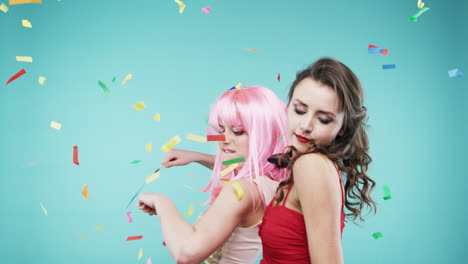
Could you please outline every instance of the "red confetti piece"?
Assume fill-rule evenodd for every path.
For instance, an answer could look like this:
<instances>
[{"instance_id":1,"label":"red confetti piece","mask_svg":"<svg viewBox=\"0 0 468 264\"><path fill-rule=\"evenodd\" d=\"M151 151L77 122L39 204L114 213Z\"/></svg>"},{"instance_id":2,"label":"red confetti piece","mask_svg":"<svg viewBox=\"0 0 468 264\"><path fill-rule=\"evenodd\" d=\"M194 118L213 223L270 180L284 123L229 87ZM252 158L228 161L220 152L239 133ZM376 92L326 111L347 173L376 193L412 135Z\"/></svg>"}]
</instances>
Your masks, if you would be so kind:
<instances>
[{"instance_id":1,"label":"red confetti piece","mask_svg":"<svg viewBox=\"0 0 468 264\"><path fill-rule=\"evenodd\" d=\"M381 53L383 55L387 56L388 52L388 49L384 49Z\"/></svg>"},{"instance_id":2,"label":"red confetti piece","mask_svg":"<svg viewBox=\"0 0 468 264\"><path fill-rule=\"evenodd\" d=\"M280 81L280 74L279 73L277 78L279 83Z\"/></svg>"},{"instance_id":3,"label":"red confetti piece","mask_svg":"<svg viewBox=\"0 0 468 264\"><path fill-rule=\"evenodd\" d=\"M164 240L162 244L164 245L162 246L166 246L166 244Z\"/></svg>"},{"instance_id":4,"label":"red confetti piece","mask_svg":"<svg viewBox=\"0 0 468 264\"><path fill-rule=\"evenodd\" d=\"M128 236L126 241L131 241L138 240L142 239L143 236Z\"/></svg>"},{"instance_id":5,"label":"red confetti piece","mask_svg":"<svg viewBox=\"0 0 468 264\"><path fill-rule=\"evenodd\" d=\"M27 72L23 69L21 70L14 75L5 83L4 87L9 83L15 80L26 73Z\"/></svg>"},{"instance_id":6,"label":"red confetti piece","mask_svg":"<svg viewBox=\"0 0 468 264\"><path fill-rule=\"evenodd\" d=\"M73 163L77 165L81 165L80 164L78 161L78 148L79 147L75 146L73 148Z\"/></svg>"},{"instance_id":7,"label":"red confetti piece","mask_svg":"<svg viewBox=\"0 0 468 264\"><path fill-rule=\"evenodd\" d=\"M225 135L207 135L207 141L225 141Z\"/></svg>"}]
</instances>

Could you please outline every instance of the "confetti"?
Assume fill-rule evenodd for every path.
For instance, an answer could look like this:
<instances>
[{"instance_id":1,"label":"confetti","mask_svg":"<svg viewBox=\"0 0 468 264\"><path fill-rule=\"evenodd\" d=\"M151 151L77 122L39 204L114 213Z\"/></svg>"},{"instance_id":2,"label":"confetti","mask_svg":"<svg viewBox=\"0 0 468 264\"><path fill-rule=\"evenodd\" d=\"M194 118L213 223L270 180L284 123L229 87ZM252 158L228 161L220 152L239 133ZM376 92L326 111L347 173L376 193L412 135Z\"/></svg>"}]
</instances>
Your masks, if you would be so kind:
<instances>
[{"instance_id":1,"label":"confetti","mask_svg":"<svg viewBox=\"0 0 468 264\"><path fill-rule=\"evenodd\" d=\"M245 162L245 157L238 157L240 158L230 159L232 160L227 160L222 162L223 165L227 165L241 162Z\"/></svg>"},{"instance_id":2,"label":"confetti","mask_svg":"<svg viewBox=\"0 0 468 264\"><path fill-rule=\"evenodd\" d=\"M143 160L135 160L130 163L132 164L137 164L141 162Z\"/></svg>"},{"instance_id":3,"label":"confetti","mask_svg":"<svg viewBox=\"0 0 468 264\"><path fill-rule=\"evenodd\" d=\"M222 170L220 174L224 177L225 175L233 170L238 167L238 165L240 164L236 163L234 164L233 164L223 170Z\"/></svg>"},{"instance_id":4,"label":"confetti","mask_svg":"<svg viewBox=\"0 0 468 264\"><path fill-rule=\"evenodd\" d=\"M90 198L90 194L88 192L88 184L84 184L82 190L82 194L88 201Z\"/></svg>"},{"instance_id":5,"label":"confetti","mask_svg":"<svg viewBox=\"0 0 468 264\"><path fill-rule=\"evenodd\" d=\"M125 78L123 82L122 81L122 85L125 85L127 80L131 80L132 78L132 74L128 74Z\"/></svg>"},{"instance_id":6,"label":"confetti","mask_svg":"<svg viewBox=\"0 0 468 264\"><path fill-rule=\"evenodd\" d=\"M15 80L26 73L27 72L23 69L21 70L14 75L6 82L4 86L5 86L11 82Z\"/></svg>"},{"instance_id":7,"label":"confetti","mask_svg":"<svg viewBox=\"0 0 468 264\"><path fill-rule=\"evenodd\" d=\"M40 160L37 161L37 162L25 165L21 166L24 167L22 168L34 165L40 162L43 158L42 156L40 159Z\"/></svg>"},{"instance_id":8,"label":"confetti","mask_svg":"<svg viewBox=\"0 0 468 264\"><path fill-rule=\"evenodd\" d=\"M146 108L146 106L142 100L140 103L139 101L136 105L132 106L138 111L142 110Z\"/></svg>"},{"instance_id":9,"label":"confetti","mask_svg":"<svg viewBox=\"0 0 468 264\"><path fill-rule=\"evenodd\" d=\"M160 177L159 169L158 171L151 175L145 178L145 180L147 184L151 182Z\"/></svg>"},{"instance_id":10,"label":"confetti","mask_svg":"<svg viewBox=\"0 0 468 264\"><path fill-rule=\"evenodd\" d=\"M156 116L152 117L158 122L160 121L160 114L158 113L154 115Z\"/></svg>"},{"instance_id":11,"label":"confetti","mask_svg":"<svg viewBox=\"0 0 468 264\"><path fill-rule=\"evenodd\" d=\"M56 129L56 130L60 130L62 125L61 124L54 121L51 121L50 127Z\"/></svg>"},{"instance_id":12,"label":"confetti","mask_svg":"<svg viewBox=\"0 0 468 264\"><path fill-rule=\"evenodd\" d=\"M458 69L454 69L449 71L448 70L448 74L450 78L457 77L462 77L464 76L462 72Z\"/></svg>"},{"instance_id":13,"label":"confetti","mask_svg":"<svg viewBox=\"0 0 468 264\"><path fill-rule=\"evenodd\" d=\"M143 254L142 248L140 248L138 259L139 260L140 260Z\"/></svg>"},{"instance_id":14,"label":"confetti","mask_svg":"<svg viewBox=\"0 0 468 264\"><path fill-rule=\"evenodd\" d=\"M425 7L424 7L408 19L408 20L412 22L416 22L418 21L418 17L424 13L425 12L429 10L431 8Z\"/></svg>"},{"instance_id":15,"label":"confetti","mask_svg":"<svg viewBox=\"0 0 468 264\"><path fill-rule=\"evenodd\" d=\"M390 192L390 187L387 185L383 185L384 194L384 198L382 199L387 200L388 200L392 198L391 191Z\"/></svg>"},{"instance_id":16,"label":"confetti","mask_svg":"<svg viewBox=\"0 0 468 264\"><path fill-rule=\"evenodd\" d=\"M211 10L212 9L208 6L205 8L202 7L201 9L203 13L208 14Z\"/></svg>"},{"instance_id":17,"label":"confetti","mask_svg":"<svg viewBox=\"0 0 468 264\"><path fill-rule=\"evenodd\" d=\"M78 148L79 147L75 146L73 148L73 163L77 165L81 165L80 164L78 161Z\"/></svg>"},{"instance_id":18,"label":"confetti","mask_svg":"<svg viewBox=\"0 0 468 264\"><path fill-rule=\"evenodd\" d=\"M132 223L133 220L132 219L130 215L132 212L127 212L126 215L128 219L128 223Z\"/></svg>"},{"instance_id":19,"label":"confetti","mask_svg":"<svg viewBox=\"0 0 468 264\"><path fill-rule=\"evenodd\" d=\"M103 90L106 96L110 93L110 89L103 83L99 80L98 79L98 84Z\"/></svg>"},{"instance_id":20,"label":"confetti","mask_svg":"<svg viewBox=\"0 0 468 264\"><path fill-rule=\"evenodd\" d=\"M98 226L96 226L97 231L98 230L102 230L102 227Z\"/></svg>"},{"instance_id":21,"label":"confetti","mask_svg":"<svg viewBox=\"0 0 468 264\"><path fill-rule=\"evenodd\" d=\"M75 232L74 233L86 239L87 239L89 238L85 236Z\"/></svg>"},{"instance_id":22,"label":"confetti","mask_svg":"<svg viewBox=\"0 0 468 264\"><path fill-rule=\"evenodd\" d=\"M194 178L198 178L197 177L185 171L185 173L186 173L192 177Z\"/></svg>"},{"instance_id":23,"label":"confetti","mask_svg":"<svg viewBox=\"0 0 468 264\"><path fill-rule=\"evenodd\" d=\"M9 4L10 6L13 5L20 4L35 3L39 4L43 1L41 0L9 0Z\"/></svg>"},{"instance_id":24,"label":"confetti","mask_svg":"<svg viewBox=\"0 0 468 264\"><path fill-rule=\"evenodd\" d=\"M48 215L46 210L41 202L40 203L40 204L46 216Z\"/></svg>"},{"instance_id":25,"label":"confetti","mask_svg":"<svg viewBox=\"0 0 468 264\"><path fill-rule=\"evenodd\" d=\"M151 257L149 257L147 261L147 264L152 264Z\"/></svg>"},{"instance_id":26,"label":"confetti","mask_svg":"<svg viewBox=\"0 0 468 264\"><path fill-rule=\"evenodd\" d=\"M3 2L0 6L0 10L6 13L7 13L8 9L8 8Z\"/></svg>"},{"instance_id":27,"label":"confetti","mask_svg":"<svg viewBox=\"0 0 468 264\"><path fill-rule=\"evenodd\" d=\"M132 197L126 208L130 207L129 206L139 193L144 188L145 184L144 182L142 186L139 190L138 190L136 194Z\"/></svg>"},{"instance_id":28,"label":"confetti","mask_svg":"<svg viewBox=\"0 0 468 264\"><path fill-rule=\"evenodd\" d=\"M187 139L195 141L202 143L206 143L207 139L204 137L196 135L190 133L187 135Z\"/></svg>"},{"instance_id":29,"label":"confetti","mask_svg":"<svg viewBox=\"0 0 468 264\"><path fill-rule=\"evenodd\" d=\"M207 126L214 128L216 130L218 130L218 128L209 124L208 120L206 117L204 118L206 125L207 123ZM234 86L233 88L235 88Z\"/></svg>"},{"instance_id":30,"label":"confetti","mask_svg":"<svg viewBox=\"0 0 468 264\"><path fill-rule=\"evenodd\" d=\"M279 83L280 81L280 74L279 73L277 78Z\"/></svg>"},{"instance_id":31,"label":"confetti","mask_svg":"<svg viewBox=\"0 0 468 264\"><path fill-rule=\"evenodd\" d=\"M382 233L381 232L377 232L372 235L374 238L374 239L378 239L379 237L382 238L383 238Z\"/></svg>"},{"instance_id":32,"label":"confetti","mask_svg":"<svg viewBox=\"0 0 468 264\"><path fill-rule=\"evenodd\" d=\"M130 236L128 237L127 237L126 241L130 241L139 240L143 238L143 236Z\"/></svg>"},{"instance_id":33,"label":"confetti","mask_svg":"<svg viewBox=\"0 0 468 264\"><path fill-rule=\"evenodd\" d=\"M239 183L238 182L234 182L233 185L233 186L235 189L237 193L238 200L240 200L243 196L243 191Z\"/></svg>"},{"instance_id":34,"label":"confetti","mask_svg":"<svg viewBox=\"0 0 468 264\"><path fill-rule=\"evenodd\" d=\"M280 138L279 136L277 140L281 140L283 137L284 136L280 136Z\"/></svg>"},{"instance_id":35,"label":"confetti","mask_svg":"<svg viewBox=\"0 0 468 264\"><path fill-rule=\"evenodd\" d=\"M179 12L180 14L183 13L185 6L186 5L182 2L178 0L174 0L179 6Z\"/></svg>"},{"instance_id":36,"label":"confetti","mask_svg":"<svg viewBox=\"0 0 468 264\"><path fill-rule=\"evenodd\" d=\"M27 20L22 20L22 23L23 27L32 28L32 27L31 23Z\"/></svg>"},{"instance_id":37,"label":"confetti","mask_svg":"<svg viewBox=\"0 0 468 264\"><path fill-rule=\"evenodd\" d=\"M180 138L179 136L174 136L176 137L171 138L168 143L167 143L163 146L162 146L161 150L162 150L167 153L170 149L171 149L182 140Z\"/></svg>"},{"instance_id":38,"label":"confetti","mask_svg":"<svg viewBox=\"0 0 468 264\"><path fill-rule=\"evenodd\" d=\"M387 56L388 54L388 49L381 48L377 46L371 45L369 45L368 48L368 53L371 54L381 54Z\"/></svg>"},{"instance_id":39,"label":"confetti","mask_svg":"<svg viewBox=\"0 0 468 264\"><path fill-rule=\"evenodd\" d=\"M388 69L395 69L396 67L396 65L394 64L390 64L386 65L382 65L382 69L385 69L383 70Z\"/></svg>"},{"instance_id":40,"label":"confetti","mask_svg":"<svg viewBox=\"0 0 468 264\"><path fill-rule=\"evenodd\" d=\"M239 83L236 85L236 89L240 90L240 88L242 84L243 83Z\"/></svg>"},{"instance_id":41,"label":"confetti","mask_svg":"<svg viewBox=\"0 0 468 264\"><path fill-rule=\"evenodd\" d=\"M255 52L260 50L256 49L243 49L246 50L251 51L255 51Z\"/></svg>"},{"instance_id":42,"label":"confetti","mask_svg":"<svg viewBox=\"0 0 468 264\"><path fill-rule=\"evenodd\" d=\"M417 5L419 9L420 7L420 9L424 7L424 3L420 0L418 0L418 4Z\"/></svg>"},{"instance_id":43,"label":"confetti","mask_svg":"<svg viewBox=\"0 0 468 264\"><path fill-rule=\"evenodd\" d=\"M112 80L112 83L114 83L116 79L115 75Z\"/></svg>"},{"instance_id":44,"label":"confetti","mask_svg":"<svg viewBox=\"0 0 468 264\"><path fill-rule=\"evenodd\" d=\"M190 205L189 211L186 213L185 214L186 217L190 217L193 213L194 207L193 205Z\"/></svg>"},{"instance_id":45,"label":"confetti","mask_svg":"<svg viewBox=\"0 0 468 264\"><path fill-rule=\"evenodd\" d=\"M152 150L152 144L150 143L148 143L145 148L146 151L151 152Z\"/></svg>"},{"instance_id":46,"label":"confetti","mask_svg":"<svg viewBox=\"0 0 468 264\"><path fill-rule=\"evenodd\" d=\"M43 85L45 80L46 80L46 78L41 76L40 75L38 80L39 84Z\"/></svg>"},{"instance_id":47,"label":"confetti","mask_svg":"<svg viewBox=\"0 0 468 264\"><path fill-rule=\"evenodd\" d=\"M207 141L225 141L225 135L207 135Z\"/></svg>"},{"instance_id":48,"label":"confetti","mask_svg":"<svg viewBox=\"0 0 468 264\"><path fill-rule=\"evenodd\" d=\"M28 56L16 56L16 60L20 62L32 62L32 57Z\"/></svg>"}]
</instances>

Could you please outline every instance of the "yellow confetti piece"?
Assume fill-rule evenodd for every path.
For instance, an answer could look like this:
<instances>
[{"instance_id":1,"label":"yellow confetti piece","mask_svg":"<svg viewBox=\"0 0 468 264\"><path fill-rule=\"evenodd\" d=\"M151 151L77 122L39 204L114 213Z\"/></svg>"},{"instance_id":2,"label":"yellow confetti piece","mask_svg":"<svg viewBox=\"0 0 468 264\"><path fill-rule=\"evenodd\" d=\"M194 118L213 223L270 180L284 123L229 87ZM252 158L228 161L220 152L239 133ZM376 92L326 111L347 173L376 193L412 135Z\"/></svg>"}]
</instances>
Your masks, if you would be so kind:
<instances>
[{"instance_id":1,"label":"yellow confetti piece","mask_svg":"<svg viewBox=\"0 0 468 264\"><path fill-rule=\"evenodd\" d=\"M122 81L122 85L125 85L127 80L131 80L132 78L132 74L128 74L125 78L123 82Z\"/></svg>"},{"instance_id":2,"label":"yellow confetti piece","mask_svg":"<svg viewBox=\"0 0 468 264\"><path fill-rule=\"evenodd\" d=\"M88 201L90 198L90 194L88 192L88 184L84 184L82 190L82 194Z\"/></svg>"},{"instance_id":3,"label":"yellow confetti piece","mask_svg":"<svg viewBox=\"0 0 468 264\"><path fill-rule=\"evenodd\" d=\"M190 205L189 211L186 213L185 214L186 217L190 217L193 213L194 207L193 205Z\"/></svg>"},{"instance_id":4,"label":"yellow confetti piece","mask_svg":"<svg viewBox=\"0 0 468 264\"><path fill-rule=\"evenodd\" d=\"M180 14L183 13L185 6L186 5L182 2L178 0L174 0L179 6L179 12Z\"/></svg>"},{"instance_id":5,"label":"yellow confetti piece","mask_svg":"<svg viewBox=\"0 0 468 264\"><path fill-rule=\"evenodd\" d=\"M158 123L160 120L160 115L158 112L154 117L154 118Z\"/></svg>"},{"instance_id":6,"label":"yellow confetti piece","mask_svg":"<svg viewBox=\"0 0 468 264\"><path fill-rule=\"evenodd\" d=\"M151 152L152 150L152 143L149 143L147 144L145 149L147 150L145 151Z\"/></svg>"},{"instance_id":7,"label":"yellow confetti piece","mask_svg":"<svg viewBox=\"0 0 468 264\"><path fill-rule=\"evenodd\" d=\"M32 62L32 57L28 56L16 56L16 60L20 62Z\"/></svg>"},{"instance_id":8,"label":"yellow confetti piece","mask_svg":"<svg viewBox=\"0 0 468 264\"><path fill-rule=\"evenodd\" d=\"M53 128L57 129L55 130L60 130L62 125L59 123L52 121L51 122L50 127Z\"/></svg>"},{"instance_id":9,"label":"yellow confetti piece","mask_svg":"<svg viewBox=\"0 0 468 264\"><path fill-rule=\"evenodd\" d=\"M185 171L185 173L186 173L192 177L194 178L198 178L197 177Z\"/></svg>"},{"instance_id":10,"label":"yellow confetti piece","mask_svg":"<svg viewBox=\"0 0 468 264\"><path fill-rule=\"evenodd\" d=\"M139 261L143 255L143 252L141 247L140 249L138 259Z\"/></svg>"},{"instance_id":11,"label":"yellow confetti piece","mask_svg":"<svg viewBox=\"0 0 468 264\"><path fill-rule=\"evenodd\" d=\"M234 164L233 164L226 168L220 173L223 178L225 175L233 170L239 166L239 165L240 164L236 163Z\"/></svg>"},{"instance_id":12,"label":"yellow confetti piece","mask_svg":"<svg viewBox=\"0 0 468 264\"><path fill-rule=\"evenodd\" d=\"M187 139L203 143L206 143L207 139L204 137L196 135L190 133L187 135Z\"/></svg>"},{"instance_id":13,"label":"yellow confetti piece","mask_svg":"<svg viewBox=\"0 0 468 264\"><path fill-rule=\"evenodd\" d=\"M3 2L0 6L0 10L6 13L7 13L8 9L8 8Z\"/></svg>"},{"instance_id":14,"label":"yellow confetti piece","mask_svg":"<svg viewBox=\"0 0 468 264\"><path fill-rule=\"evenodd\" d=\"M42 85L45 83L43 82L47 79L45 77L39 76L38 82Z\"/></svg>"},{"instance_id":15,"label":"yellow confetti piece","mask_svg":"<svg viewBox=\"0 0 468 264\"><path fill-rule=\"evenodd\" d=\"M160 176L159 172L160 173L159 171L145 178L145 180L147 184L151 182L160 177Z\"/></svg>"},{"instance_id":16,"label":"yellow confetti piece","mask_svg":"<svg viewBox=\"0 0 468 264\"><path fill-rule=\"evenodd\" d=\"M102 227L98 226L96 226L97 231L98 230L102 230Z\"/></svg>"},{"instance_id":17,"label":"yellow confetti piece","mask_svg":"<svg viewBox=\"0 0 468 264\"><path fill-rule=\"evenodd\" d=\"M86 239L87 239L89 238L85 236L75 232L74 233Z\"/></svg>"},{"instance_id":18,"label":"yellow confetti piece","mask_svg":"<svg viewBox=\"0 0 468 264\"><path fill-rule=\"evenodd\" d=\"M422 9L424 7L424 3L420 0L418 0L418 5L417 3L418 8Z\"/></svg>"},{"instance_id":19,"label":"yellow confetti piece","mask_svg":"<svg viewBox=\"0 0 468 264\"><path fill-rule=\"evenodd\" d=\"M179 136L174 136L176 137L171 138L168 143L164 145L161 149L162 150L167 153L170 149L171 149L182 140L181 139Z\"/></svg>"},{"instance_id":20,"label":"yellow confetti piece","mask_svg":"<svg viewBox=\"0 0 468 264\"><path fill-rule=\"evenodd\" d=\"M36 3L38 4L42 3L42 0L9 0L9 5L24 4L32 3Z\"/></svg>"},{"instance_id":21,"label":"yellow confetti piece","mask_svg":"<svg viewBox=\"0 0 468 264\"><path fill-rule=\"evenodd\" d=\"M243 50L253 51L255 52L260 50L257 49L245 49Z\"/></svg>"},{"instance_id":22,"label":"yellow confetti piece","mask_svg":"<svg viewBox=\"0 0 468 264\"><path fill-rule=\"evenodd\" d=\"M243 191L239 183L238 182L234 182L233 185L233 186L235 189L237 193L238 199L239 201L243 196Z\"/></svg>"},{"instance_id":23,"label":"yellow confetti piece","mask_svg":"<svg viewBox=\"0 0 468 264\"><path fill-rule=\"evenodd\" d=\"M142 102L138 102L136 105L132 106L138 111L142 110L146 108L146 104L145 106L144 102L140 101Z\"/></svg>"},{"instance_id":24,"label":"yellow confetti piece","mask_svg":"<svg viewBox=\"0 0 468 264\"><path fill-rule=\"evenodd\" d=\"M27 20L22 20L22 23L23 27L32 28L32 27L31 23Z\"/></svg>"},{"instance_id":25,"label":"yellow confetti piece","mask_svg":"<svg viewBox=\"0 0 468 264\"><path fill-rule=\"evenodd\" d=\"M239 83L236 85L236 89L240 90L240 85L241 87L242 83Z\"/></svg>"},{"instance_id":26,"label":"yellow confetti piece","mask_svg":"<svg viewBox=\"0 0 468 264\"><path fill-rule=\"evenodd\" d=\"M40 204L46 216L48 215L46 210L41 202L40 203Z\"/></svg>"}]
</instances>

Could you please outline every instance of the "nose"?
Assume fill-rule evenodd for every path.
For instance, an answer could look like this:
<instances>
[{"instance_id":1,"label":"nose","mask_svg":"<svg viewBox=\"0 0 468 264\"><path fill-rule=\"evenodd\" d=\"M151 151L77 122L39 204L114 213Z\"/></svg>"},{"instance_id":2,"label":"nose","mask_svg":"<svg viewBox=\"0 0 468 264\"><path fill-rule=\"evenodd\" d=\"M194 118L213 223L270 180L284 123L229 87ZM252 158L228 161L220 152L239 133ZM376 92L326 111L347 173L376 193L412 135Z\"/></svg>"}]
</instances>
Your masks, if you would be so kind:
<instances>
[{"instance_id":1,"label":"nose","mask_svg":"<svg viewBox=\"0 0 468 264\"><path fill-rule=\"evenodd\" d=\"M304 118L300 124L300 128L305 134L310 133L312 132L313 128L313 118L311 117L307 117L309 118Z\"/></svg>"}]
</instances>

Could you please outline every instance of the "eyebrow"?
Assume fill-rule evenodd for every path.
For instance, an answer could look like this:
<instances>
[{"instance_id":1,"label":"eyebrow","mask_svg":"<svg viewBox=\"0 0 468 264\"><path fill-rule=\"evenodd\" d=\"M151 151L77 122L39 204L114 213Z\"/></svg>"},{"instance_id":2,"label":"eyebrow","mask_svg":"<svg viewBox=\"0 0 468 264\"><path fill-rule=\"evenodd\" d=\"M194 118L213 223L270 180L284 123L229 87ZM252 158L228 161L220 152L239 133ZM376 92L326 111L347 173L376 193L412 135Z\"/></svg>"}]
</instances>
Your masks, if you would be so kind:
<instances>
[{"instance_id":1,"label":"eyebrow","mask_svg":"<svg viewBox=\"0 0 468 264\"><path fill-rule=\"evenodd\" d=\"M334 118L337 116L334 113L322 110L317 111L322 114L328 115ZM301 101L302 100L296 99L295 100L295 101L306 108L308 108L308 105Z\"/></svg>"}]
</instances>

